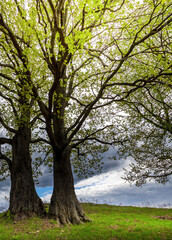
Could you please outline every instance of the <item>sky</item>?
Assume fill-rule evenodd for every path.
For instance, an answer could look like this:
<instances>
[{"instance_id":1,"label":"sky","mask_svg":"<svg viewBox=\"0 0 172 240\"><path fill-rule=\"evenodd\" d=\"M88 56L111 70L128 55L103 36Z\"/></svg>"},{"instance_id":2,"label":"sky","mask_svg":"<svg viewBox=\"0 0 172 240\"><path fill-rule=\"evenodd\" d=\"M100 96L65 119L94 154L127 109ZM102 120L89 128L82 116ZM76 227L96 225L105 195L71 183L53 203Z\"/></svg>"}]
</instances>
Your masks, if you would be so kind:
<instances>
[{"instance_id":1,"label":"sky","mask_svg":"<svg viewBox=\"0 0 172 240\"><path fill-rule=\"evenodd\" d=\"M101 173L86 179L78 179L74 174L75 188L76 194L78 198L81 202L92 202L102 204L120 205L124 206L128 205L132 206L161 207L172 207L172 181L164 185L152 182L149 182L141 187L136 187L135 185L131 185L121 178L124 174L123 168L127 168L132 160L131 159L123 160L116 160L108 159L108 153L104 159L104 165ZM39 184L36 188L38 194L44 202L49 202L51 197L53 185L53 180L52 173L49 173L48 168L43 168L43 175L39 179ZM10 188L10 181L9 179L3 182L0 182L0 211L7 209L8 205L8 200Z\"/></svg>"}]
</instances>

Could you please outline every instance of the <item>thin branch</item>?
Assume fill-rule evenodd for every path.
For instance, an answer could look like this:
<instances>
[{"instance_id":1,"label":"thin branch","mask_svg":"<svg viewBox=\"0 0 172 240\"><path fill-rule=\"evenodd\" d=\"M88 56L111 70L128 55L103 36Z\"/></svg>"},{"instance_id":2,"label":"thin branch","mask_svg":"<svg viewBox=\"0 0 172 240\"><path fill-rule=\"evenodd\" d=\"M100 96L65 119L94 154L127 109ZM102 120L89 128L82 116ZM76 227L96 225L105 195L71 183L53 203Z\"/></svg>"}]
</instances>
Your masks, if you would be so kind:
<instances>
[{"instance_id":1,"label":"thin branch","mask_svg":"<svg viewBox=\"0 0 172 240\"><path fill-rule=\"evenodd\" d=\"M0 122L4 127L4 128L13 133L17 133L17 130L14 129L8 126L3 120L1 116L0 117Z\"/></svg>"},{"instance_id":2,"label":"thin branch","mask_svg":"<svg viewBox=\"0 0 172 240\"><path fill-rule=\"evenodd\" d=\"M32 119L30 123L32 127L39 118L40 120L40 116L43 114L40 113Z\"/></svg>"},{"instance_id":3,"label":"thin branch","mask_svg":"<svg viewBox=\"0 0 172 240\"><path fill-rule=\"evenodd\" d=\"M8 80L13 81L13 80L14 79L9 76L3 73L0 73L0 77L2 77Z\"/></svg>"},{"instance_id":4,"label":"thin branch","mask_svg":"<svg viewBox=\"0 0 172 240\"><path fill-rule=\"evenodd\" d=\"M14 66L13 66L9 64L0 63L1 68L2 67L9 68L13 70L15 69Z\"/></svg>"},{"instance_id":5,"label":"thin branch","mask_svg":"<svg viewBox=\"0 0 172 240\"><path fill-rule=\"evenodd\" d=\"M15 116L18 121L18 116L17 111L11 98L6 96L0 91L0 96L9 102L13 110Z\"/></svg>"},{"instance_id":6,"label":"thin branch","mask_svg":"<svg viewBox=\"0 0 172 240\"><path fill-rule=\"evenodd\" d=\"M172 175L172 170L171 172L158 175L152 175L146 174L148 175L142 175L143 178L159 178L166 177Z\"/></svg>"},{"instance_id":7,"label":"thin branch","mask_svg":"<svg viewBox=\"0 0 172 240\"><path fill-rule=\"evenodd\" d=\"M50 145L50 141L47 140L43 138L39 138L29 141L32 143L44 142Z\"/></svg>"},{"instance_id":8,"label":"thin branch","mask_svg":"<svg viewBox=\"0 0 172 240\"><path fill-rule=\"evenodd\" d=\"M100 129L99 129L92 133L86 136L85 138L81 139L75 139L71 140L74 142L77 141L77 143L72 144L71 147L74 148L75 148L79 145L85 141L92 138L90 137L93 136L99 132L101 132L106 129L113 126L114 125L109 125L104 127Z\"/></svg>"},{"instance_id":9,"label":"thin branch","mask_svg":"<svg viewBox=\"0 0 172 240\"><path fill-rule=\"evenodd\" d=\"M10 169L12 162L8 157L1 153L1 150L0 153L0 160L5 160L7 163Z\"/></svg>"}]
</instances>

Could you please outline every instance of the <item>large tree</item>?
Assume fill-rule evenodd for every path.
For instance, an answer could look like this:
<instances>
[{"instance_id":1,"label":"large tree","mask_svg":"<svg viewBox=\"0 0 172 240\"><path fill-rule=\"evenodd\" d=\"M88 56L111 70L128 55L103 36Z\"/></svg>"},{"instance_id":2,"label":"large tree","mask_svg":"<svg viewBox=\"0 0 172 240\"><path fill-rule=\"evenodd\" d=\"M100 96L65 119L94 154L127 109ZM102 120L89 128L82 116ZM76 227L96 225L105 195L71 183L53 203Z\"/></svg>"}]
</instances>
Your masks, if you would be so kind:
<instances>
[{"instance_id":1,"label":"large tree","mask_svg":"<svg viewBox=\"0 0 172 240\"><path fill-rule=\"evenodd\" d=\"M143 3L124 1L61 1L49 0L45 1L39 0L29 2L26 7L22 1L13 0L15 4L5 0L0 17L0 25L7 35L19 60L23 63L29 85L34 97L37 101L45 122L45 126L53 151L54 187L49 210L49 216L54 218L62 224L71 223L79 223L87 220L75 195L73 178L71 168L71 154L75 152L79 155L77 166L82 162L85 151L91 155L95 149L95 152L105 144L111 145L116 142L115 119L113 115L114 102L123 100L133 92L150 83L152 79L130 79L130 71L135 71L134 67L137 56L144 57L144 53L151 54L154 40L159 32L168 31L172 21L171 4L163 1L147 1ZM27 50L23 51L21 41L27 42L28 46ZM89 161L94 164L94 160L91 156ZM11 13L15 12L15 17L11 18ZM91 148L86 147L87 143Z\"/></svg>"},{"instance_id":2,"label":"large tree","mask_svg":"<svg viewBox=\"0 0 172 240\"><path fill-rule=\"evenodd\" d=\"M11 180L10 201L9 208L10 212L16 219L20 219L31 216L34 214L41 216L46 215L42 201L36 193L35 186L32 174L32 161L30 152L31 136L31 129L39 116L38 110L34 106L34 100L28 90L27 81L27 77L23 71L23 65L17 61L16 54L11 51L10 47L10 43L8 43L8 37L5 32L0 30L0 40L6 38L6 44L0 44L0 50L1 54L0 61L0 109L1 113L0 118L1 133L0 138L0 170L1 180L5 180L9 175Z\"/></svg>"}]
</instances>

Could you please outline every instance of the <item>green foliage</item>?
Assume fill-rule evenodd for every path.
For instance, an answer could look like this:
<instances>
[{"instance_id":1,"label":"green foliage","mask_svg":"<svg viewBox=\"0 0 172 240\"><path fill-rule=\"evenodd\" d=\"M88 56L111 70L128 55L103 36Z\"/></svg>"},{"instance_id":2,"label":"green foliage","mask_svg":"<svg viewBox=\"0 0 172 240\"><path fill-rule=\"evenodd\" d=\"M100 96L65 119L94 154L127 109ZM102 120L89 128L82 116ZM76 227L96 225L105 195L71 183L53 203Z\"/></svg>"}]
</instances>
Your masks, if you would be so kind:
<instances>
[{"instance_id":1,"label":"green foliage","mask_svg":"<svg viewBox=\"0 0 172 240\"><path fill-rule=\"evenodd\" d=\"M146 87L141 90L136 94L130 96L126 102L125 100L121 106L127 114L124 121L121 121L121 125L125 130L124 136L128 139L124 144L119 147L119 151L120 157L126 156L126 157L130 156L134 158L135 162L130 165L131 169L126 169L126 181L135 182L138 187L150 180L154 180L159 183L165 183L170 180L170 176L172 173L172 163L171 165L172 150L171 146L172 142L172 135L171 126L172 116L171 105L172 107L171 98L171 94L172 94L170 85L165 85L160 76L159 78L159 85L154 85L148 88ZM171 77L167 80L171 81Z\"/></svg>"},{"instance_id":2,"label":"green foliage","mask_svg":"<svg viewBox=\"0 0 172 240\"><path fill-rule=\"evenodd\" d=\"M9 167L6 161L2 161L1 159L0 164L0 181L2 181L6 180L6 178L10 176L9 169Z\"/></svg>"},{"instance_id":3,"label":"green foliage","mask_svg":"<svg viewBox=\"0 0 172 240\"><path fill-rule=\"evenodd\" d=\"M172 7L169 1L158 1L117 1L67 1L14 1L6 0L1 4L0 27L0 50L2 54L0 76L0 87L13 102L13 107L9 104L9 113L4 116L5 122L9 120L9 125L17 127L23 124L30 126L30 118L34 117L40 110L43 122L41 126L46 127L49 138L59 149L65 149L69 144L73 150L73 164L80 175L89 173L89 168L95 168L98 172L101 168L100 159L100 153L107 151L109 147L119 142L122 129L118 126L119 120L115 107L115 103L126 99L129 95L138 91L142 87L152 84L151 77L162 73L169 74L171 66L171 28L172 18L171 13ZM30 106L31 98L38 102ZM82 170L86 159L86 171ZM17 113L14 118L14 106ZM168 83L169 79L163 78Z\"/></svg>"}]
</instances>

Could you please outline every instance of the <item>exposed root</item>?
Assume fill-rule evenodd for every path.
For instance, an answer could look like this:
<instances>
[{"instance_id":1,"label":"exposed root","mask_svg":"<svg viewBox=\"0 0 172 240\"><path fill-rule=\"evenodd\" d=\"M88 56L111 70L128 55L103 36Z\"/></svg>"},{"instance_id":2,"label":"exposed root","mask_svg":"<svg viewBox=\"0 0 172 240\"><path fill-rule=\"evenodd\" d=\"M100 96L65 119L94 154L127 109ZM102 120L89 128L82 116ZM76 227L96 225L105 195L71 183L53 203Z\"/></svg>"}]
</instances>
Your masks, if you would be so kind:
<instances>
[{"instance_id":1,"label":"exposed root","mask_svg":"<svg viewBox=\"0 0 172 240\"><path fill-rule=\"evenodd\" d=\"M29 211L23 211L16 213L15 214L10 212L10 210L8 210L5 212L4 213L2 217L7 219L8 218L12 219L14 221L21 221L25 219L30 218L37 216L43 218L47 217L46 216L46 213L45 212L41 214L34 212L27 210Z\"/></svg>"},{"instance_id":2,"label":"exposed root","mask_svg":"<svg viewBox=\"0 0 172 240\"><path fill-rule=\"evenodd\" d=\"M49 218L52 218L56 220L59 226L64 225L68 225L72 224L76 225L81 224L85 222L91 222L92 220L87 217L81 208L79 202L73 201L65 205L62 202L61 204L56 202L55 205L50 205L49 216Z\"/></svg>"},{"instance_id":3,"label":"exposed root","mask_svg":"<svg viewBox=\"0 0 172 240\"><path fill-rule=\"evenodd\" d=\"M15 221L22 221L22 220L36 216L36 214L32 212L28 211L26 212L24 212L18 213L14 215L12 215L12 217L14 220Z\"/></svg>"}]
</instances>

